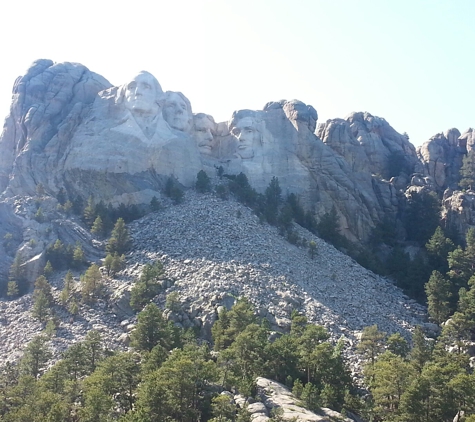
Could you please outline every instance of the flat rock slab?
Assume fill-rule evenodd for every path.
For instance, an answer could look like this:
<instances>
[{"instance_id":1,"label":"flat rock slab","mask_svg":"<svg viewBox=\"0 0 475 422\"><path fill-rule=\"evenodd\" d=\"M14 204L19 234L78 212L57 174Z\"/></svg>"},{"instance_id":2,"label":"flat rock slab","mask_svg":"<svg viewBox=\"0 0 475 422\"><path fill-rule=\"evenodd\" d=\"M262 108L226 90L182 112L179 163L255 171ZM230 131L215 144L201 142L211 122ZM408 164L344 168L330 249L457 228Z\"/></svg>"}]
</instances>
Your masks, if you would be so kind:
<instances>
[{"instance_id":1,"label":"flat rock slab","mask_svg":"<svg viewBox=\"0 0 475 422\"><path fill-rule=\"evenodd\" d=\"M298 421L311 421L332 422L336 420L344 422L352 422L352 420L343 416L339 413L329 409L324 408L317 414L302 407L301 402L283 385L275 381L260 377L256 381L257 386L263 402L268 409L279 408L283 409L282 417L289 420L294 419ZM254 406L261 403L256 403L248 407ZM253 419L255 422L257 419Z\"/></svg>"}]
</instances>

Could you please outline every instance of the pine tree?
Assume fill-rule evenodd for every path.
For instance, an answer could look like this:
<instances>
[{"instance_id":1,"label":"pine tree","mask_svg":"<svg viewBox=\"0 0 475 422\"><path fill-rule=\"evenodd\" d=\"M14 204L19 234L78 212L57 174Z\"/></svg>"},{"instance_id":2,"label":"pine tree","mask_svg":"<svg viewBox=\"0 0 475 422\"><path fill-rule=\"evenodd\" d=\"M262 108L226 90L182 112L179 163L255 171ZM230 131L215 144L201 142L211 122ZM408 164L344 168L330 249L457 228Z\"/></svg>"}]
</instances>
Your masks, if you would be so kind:
<instances>
[{"instance_id":1,"label":"pine tree","mask_svg":"<svg viewBox=\"0 0 475 422\"><path fill-rule=\"evenodd\" d=\"M153 196L153 197L150 202L150 207L152 211L158 211L160 208L160 204L156 196Z\"/></svg>"},{"instance_id":2,"label":"pine tree","mask_svg":"<svg viewBox=\"0 0 475 422\"><path fill-rule=\"evenodd\" d=\"M167 328L167 324L163 317L160 309L155 304L150 303L138 314L138 321L135 329L131 335L131 345L139 351L151 351L155 346L159 344L167 349L170 347L170 337Z\"/></svg>"},{"instance_id":3,"label":"pine tree","mask_svg":"<svg viewBox=\"0 0 475 422\"><path fill-rule=\"evenodd\" d=\"M44 196L46 192L45 191L44 185L41 182L36 185L36 192L38 196Z\"/></svg>"},{"instance_id":4,"label":"pine tree","mask_svg":"<svg viewBox=\"0 0 475 422\"><path fill-rule=\"evenodd\" d=\"M106 247L107 252L112 253L116 253L120 255L124 253L129 249L131 241L124 221L122 218L119 218L116 223L113 230L110 238Z\"/></svg>"},{"instance_id":5,"label":"pine tree","mask_svg":"<svg viewBox=\"0 0 475 422\"><path fill-rule=\"evenodd\" d=\"M22 295L28 291L28 281L26 277L25 261L22 254L20 252L15 255L14 260L10 268L9 277L9 281L13 282L11 285L13 290L13 284L14 282L18 291L17 295L18 294Z\"/></svg>"},{"instance_id":6,"label":"pine tree","mask_svg":"<svg viewBox=\"0 0 475 422\"><path fill-rule=\"evenodd\" d=\"M40 373L43 367L51 356L51 354L46 344L48 339L44 336L39 335L33 338L29 344L27 345L20 363L21 372L26 375L29 375L36 379Z\"/></svg>"},{"instance_id":7,"label":"pine tree","mask_svg":"<svg viewBox=\"0 0 475 422\"><path fill-rule=\"evenodd\" d=\"M100 237L102 237L104 234L104 227L102 219L100 215L98 215L94 221L94 222L91 228L91 233L92 233Z\"/></svg>"},{"instance_id":8,"label":"pine tree","mask_svg":"<svg viewBox=\"0 0 475 422\"><path fill-rule=\"evenodd\" d=\"M209 422L224 422L233 421L235 418L237 409L235 404L231 401L228 396L224 395L219 395L212 399L212 403L211 405L213 418Z\"/></svg>"},{"instance_id":9,"label":"pine tree","mask_svg":"<svg viewBox=\"0 0 475 422\"><path fill-rule=\"evenodd\" d=\"M94 197L90 196L87 201L87 205L83 212L83 218L88 227L92 227L93 224L96 218L96 209L93 198Z\"/></svg>"},{"instance_id":10,"label":"pine tree","mask_svg":"<svg viewBox=\"0 0 475 422\"><path fill-rule=\"evenodd\" d=\"M471 227L467 232L465 237L466 245L464 249L460 246L448 254L448 258L449 270L448 274L454 284L457 288L466 287L469 279L475 272L475 230Z\"/></svg>"},{"instance_id":11,"label":"pine tree","mask_svg":"<svg viewBox=\"0 0 475 422\"><path fill-rule=\"evenodd\" d=\"M181 202L183 199L184 194L180 186L178 181L175 178L169 177L165 185L165 194L170 198L177 204Z\"/></svg>"},{"instance_id":12,"label":"pine tree","mask_svg":"<svg viewBox=\"0 0 475 422\"><path fill-rule=\"evenodd\" d=\"M325 213L321 218L317 225L316 224L316 229L320 237L330 243L336 246L340 246L342 241L342 237L339 231L339 217L336 208L333 206L330 212Z\"/></svg>"},{"instance_id":13,"label":"pine tree","mask_svg":"<svg viewBox=\"0 0 475 422\"><path fill-rule=\"evenodd\" d=\"M13 299L19 295L19 291L18 284L16 281L9 281L7 285L7 290L6 294L8 298Z\"/></svg>"},{"instance_id":14,"label":"pine tree","mask_svg":"<svg viewBox=\"0 0 475 422\"><path fill-rule=\"evenodd\" d=\"M445 237L442 229L439 225L432 236L426 244L425 247L429 255L430 262L433 268L443 273L447 272L449 268L448 267L447 259L448 253L454 250L455 248L454 244L451 239Z\"/></svg>"},{"instance_id":15,"label":"pine tree","mask_svg":"<svg viewBox=\"0 0 475 422\"><path fill-rule=\"evenodd\" d=\"M75 316L79 313L79 306L76 300L74 299L73 299L70 304L69 308L68 309L69 313L74 317Z\"/></svg>"},{"instance_id":16,"label":"pine tree","mask_svg":"<svg viewBox=\"0 0 475 422\"><path fill-rule=\"evenodd\" d=\"M48 260L44 268L43 273L46 277L50 276L53 272L53 268L51 262Z\"/></svg>"},{"instance_id":17,"label":"pine tree","mask_svg":"<svg viewBox=\"0 0 475 422\"><path fill-rule=\"evenodd\" d=\"M81 268L83 264L84 266L85 260L85 255L81 245L79 242L77 242L73 253L73 266L76 268Z\"/></svg>"},{"instance_id":18,"label":"pine tree","mask_svg":"<svg viewBox=\"0 0 475 422\"><path fill-rule=\"evenodd\" d=\"M375 406L376 414L383 420L393 420L394 416L398 415L400 404L403 394L407 389L414 377L414 370L409 363L401 357L387 351L378 357L375 363L371 376L370 384Z\"/></svg>"},{"instance_id":19,"label":"pine tree","mask_svg":"<svg viewBox=\"0 0 475 422\"><path fill-rule=\"evenodd\" d=\"M65 276L64 281L64 285L60 295L60 300L63 306L65 306L69 299L70 298L73 281L73 276L71 272L72 271L68 271Z\"/></svg>"},{"instance_id":20,"label":"pine tree","mask_svg":"<svg viewBox=\"0 0 475 422\"><path fill-rule=\"evenodd\" d=\"M97 298L97 297L102 295L103 286L102 279L102 275L99 268L96 264L92 264L81 278L82 288L82 298L85 303L93 303Z\"/></svg>"},{"instance_id":21,"label":"pine tree","mask_svg":"<svg viewBox=\"0 0 475 422\"><path fill-rule=\"evenodd\" d=\"M67 195L65 189L62 187L61 187L58 192L56 196L56 198L58 201L60 205L64 205L67 199Z\"/></svg>"},{"instance_id":22,"label":"pine tree","mask_svg":"<svg viewBox=\"0 0 475 422\"><path fill-rule=\"evenodd\" d=\"M50 305L46 296L43 291L38 291L35 296L32 308L32 316L37 319L42 323L46 321L50 314Z\"/></svg>"},{"instance_id":23,"label":"pine tree","mask_svg":"<svg viewBox=\"0 0 475 422\"><path fill-rule=\"evenodd\" d=\"M357 347L358 352L362 354L369 362L372 369L373 367L377 356L382 352L383 348L383 341L385 337L385 333L379 331L377 325L373 325L364 328L362 333L361 340Z\"/></svg>"},{"instance_id":24,"label":"pine tree","mask_svg":"<svg viewBox=\"0 0 475 422\"><path fill-rule=\"evenodd\" d=\"M450 313L450 304L449 299L451 295L451 287L450 282L447 281L440 272L434 270L431 276L425 286L426 296L427 294L428 312L432 320L438 324L440 324L446 320Z\"/></svg>"},{"instance_id":25,"label":"pine tree","mask_svg":"<svg viewBox=\"0 0 475 422\"><path fill-rule=\"evenodd\" d=\"M316 242L312 240L311 242L310 240L308 247L309 245L309 255L311 259L315 259L314 258L316 254Z\"/></svg>"},{"instance_id":26,"label":"pine tree","mask_svg":"<svg viewBox=\"0 0 475 422\"><path fill-rule=\"evenodd\" d=\"M131 298L130 305L135 310L141 310L159 291L161 286L158 281L164 277L164 271L162 262L158 260L151 264L147 264L143 267L140 279L136 282L131 291Z\"/></svg>"},{"instance_id":27,"label":"pine tree","mask_svg":"<svg viewBox=\"0 0 475 422\"><path fill-rule=\"evenodd\" d=\"M84 349L84 356L87 372L93 372L96 368L97 363L99 362L102 357L103 353L102 348L102 339L100 333L96 330L92 330L87 333L83 343Z\"/></svg>"},{"instance_id":28,"label":"pine tree","mask_svg":"<svg viewBox=\"0 0 475 422\"><path fill-rule=\"evenodd\" d=\"M409 347L408 343L404 337L399 333L394 333L388 337L386 342L387 350L396 355L404 358L408 355L409 351Z\"/></svg>"},{"instance_id":29,"label":"pine tree","mask_svg":"<svg viewBox=\"0 0 475 422\"><path fill-rule=\"evenodd\" d=\"M35 282L35 291L40 291L44 292L47 298L49 304L51 304L54 302L54 298L52 292L52 288L46 277L42 275L37 278Z\"/></svg>"},{"instance_id":30,"label":"pine tree","mask_svg":"<svg viewBox=\"0 0 475 422\"><path fill-rule=\"evenodd\" d=\"M264 213L267 220L270 224L275 225L277 222L277 217L279 209L279 206L282 200L281 195L282 192L279 183L278 178L274 176L271 180L265 192L265 209Z\"/></svg>"},{"instance_id":31,"label":"pine tree","mask_svg":"<svg viewBox=\"0 0 475 422\"><path fill-rule=\"evenodd\" d=\"M44 215L41 207L39 207L34 217L36 221L40 223L44 222Z\"/></svg>"},{"instance_id":32,"label":"pine tree","mask_svg":"<svg viewBox=\"0 0 475 422\"><path fill-rule=\"evenodd\" d=\"M439 224L440 212L440 207L438 198L435 192L430 192L422 191L420 192L411 192L408 198L403 221L407 234L407 239L420 242L425 244L434 232Z\"/></svg>"},{"instance_id":33,"label":"pine tree","mask_svg":"<svg viewBox=\"0 0 475 422\"><path fill-rule=\"evenodd\" d=\"M416 326L412 339L413 346L410 354L411 362L412 364L419 373L421 373L425 363L429 361L431 357L432 352L430 347L428 343L420 326Z\"/></svg>"},{"instance_id":34,"label":"pine tree","mask_svg":"<svg viewBox=\"0 0 475 422\"><path fill-rule=\"evenodd\" d=\"M119 271L124 268L125 264L125 256L124 254L120 255L116 252L113 257L110 271L112 275L114 275Z\"/></svg>"},{"instance_id":35,"label":"pine tree","mask_svg":"<svg viewBox=\"0 0 475 422\"><path fill-rule=\"evenodd\" d=\"M197 175L197 180L195 184L195 187L198 192L202 193L209 192L211 189L211 181L209 177L205 171L204 170L200 170Z\"/></svg>"},{"instance_id":36,"label":"pine tree","mask_svg":"<svg viewBox=\"0 0 475 422\"><path fill-rule=\"evenodd\" d=\"M109 253L104 260L104 266L106 269L108 277L110 274L111 276L111 271L113 259L113 255Z\"/></svg>"},{"instance_id":37,"label":"pine tree","mask_svg":"<svg viewBox=\"0 0 475 422\"><path fill-rule=\"evenodd\" d=\"M323 351L327 346L320 347L329 339L329 335L323 326L308 324L305 327L301 336L297 338L297 349L299 357L299 362L305 369L308 384L312 381L316 366L316 361L319 357L318 350Z\"/></svg>"}]
</instances>

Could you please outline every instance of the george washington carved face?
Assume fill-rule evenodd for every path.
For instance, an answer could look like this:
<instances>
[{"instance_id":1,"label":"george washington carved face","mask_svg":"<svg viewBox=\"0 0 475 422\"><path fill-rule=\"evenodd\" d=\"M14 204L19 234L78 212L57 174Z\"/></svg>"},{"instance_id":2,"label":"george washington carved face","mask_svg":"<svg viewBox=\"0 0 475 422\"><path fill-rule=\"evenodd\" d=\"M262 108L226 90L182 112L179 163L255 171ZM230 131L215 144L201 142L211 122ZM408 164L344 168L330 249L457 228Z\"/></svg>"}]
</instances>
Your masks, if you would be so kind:
<instances>
[{"instance_id":1,"label":"george washington carved face","mask_svg":"<svg viewBox=\"0 0 475 422\"><path fill-rule=\"evenodd\" d=\"M154 85L151 75L143 74L141 73L126 85L125 94L125 107L131 111L147 114L157 114L159 109L156 101L158 93Z\"/></svg>"}]
</instances>

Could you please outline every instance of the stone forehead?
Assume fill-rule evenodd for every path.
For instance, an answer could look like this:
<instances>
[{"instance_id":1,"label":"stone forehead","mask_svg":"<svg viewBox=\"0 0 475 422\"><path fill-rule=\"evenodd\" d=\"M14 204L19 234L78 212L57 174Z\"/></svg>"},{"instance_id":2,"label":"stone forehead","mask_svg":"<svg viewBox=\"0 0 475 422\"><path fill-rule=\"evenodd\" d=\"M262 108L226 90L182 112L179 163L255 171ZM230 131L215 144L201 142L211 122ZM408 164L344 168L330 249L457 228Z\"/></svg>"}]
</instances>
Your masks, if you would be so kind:
<instances>
[{"instance_id":1,"label":"stone forehead","mask_svg":"<svg viewBox=\"0 0 475 422\"><path fill-rule=\"evenodd\" d=\"M157 93L163 93L162 87L161 86L157 79L151 73L147 71L140 71L132 77L122 86L127 86L130 82L141 79L145 79L151 82L155 89L156 89Z\"/></svg>"},{"instance_id":2,"label":"stone forehead","mask_svg":"<svg viewBox=\"0 0 475 422\"><path fill-rule=\"evenodd\" d=\"M203 113L193 114L193 120L195 124L200 123L209 123L213 125L213 126L216 125L214 118L210 115Z\"/></svg>"},{"instance_id":3,"label":"stone forehead","mask_svg":"<svg viewBox=\"0 0 475 422\"><path fill-rule=\"evenodd\" d=\"M182 93L177 91L167 91L165 94L165 103L172 100L174 97L178 97L179 99L183 100L186 105L188 113L191 115L192 114L192 110L191 103L187 97Z\"/></svg>"},{"instance_id":4,"label":"stone forehead","mask_svg":"<svg viewBox=\"0 0 475 422\"><path fill-rule=\"evenodd\" d=\"M239 127L246 126L254 126L255 124L256 123L254 118L250 116L248 116L237 120L235 123L235 126L241 126Z\"/></svg>"},{"instance_id":5,"label":"stone forehead","mask_svg":"<svg viewBox=\"0 0 475 422\"><path fill-rule=\"evenodd\" d=\"M253 110L244 109L244 110L235 111L232 116L231 120L228 123L228 128L230 129L237 126L238 122L248 117L251 121L252 119L252 124L256 123L260 120L259 113Z\"/></svg>"}]
</instances>

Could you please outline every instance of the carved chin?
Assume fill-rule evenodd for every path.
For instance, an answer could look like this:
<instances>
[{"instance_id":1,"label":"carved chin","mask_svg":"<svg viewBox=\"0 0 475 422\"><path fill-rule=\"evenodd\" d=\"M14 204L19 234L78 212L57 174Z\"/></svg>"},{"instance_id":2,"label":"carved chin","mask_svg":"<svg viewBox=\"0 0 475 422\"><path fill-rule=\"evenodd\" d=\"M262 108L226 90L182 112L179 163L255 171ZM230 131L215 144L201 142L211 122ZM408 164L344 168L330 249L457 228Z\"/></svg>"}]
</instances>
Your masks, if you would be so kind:
<instances>
[{"instance_id":1,"label":"carved chin","mask_svg":"<svg viewBox=\"0 0 475 422\"><path fill-rule=\"evenodd\" d=\"M209 145L199 145L199 149L200 153L210 155L211 153L212 147Z\"/></svg>"},{"instance_id":2,"label":"carved chin","mask_svg":"<svg viewBox=\"0 0 475 422\"><path fill-rule=\"evenodd\" d=\"M173 118L172 122L170 125L175 129L183 131L185 130L187 124L188 123L181 118L177 117L175 118Z\"/></svg>"},{"instance_id":3,"label":"carved chin","mask_svg":"<svg viewBox=\"0 0 475 422\"><path fill-rule=\"evenodd\" d=\"M150 104L144 102L138 101L133 103L129 103L126 108L127 108L131 111L137 113L150 113L155 112L156 107Z\"/></svg>"},{"instance_id":4,"label":"carved chin","mask_svg":"<svg viewBox=\"0 0 475 422\"><path fill-rule=\"evenodd\" d=\"M243 159L250 159L254 157L254 151L253 149L248 147L243 147L245 148L239 148L237 152L238 155Z\"/></svg>"}]
</instances>

